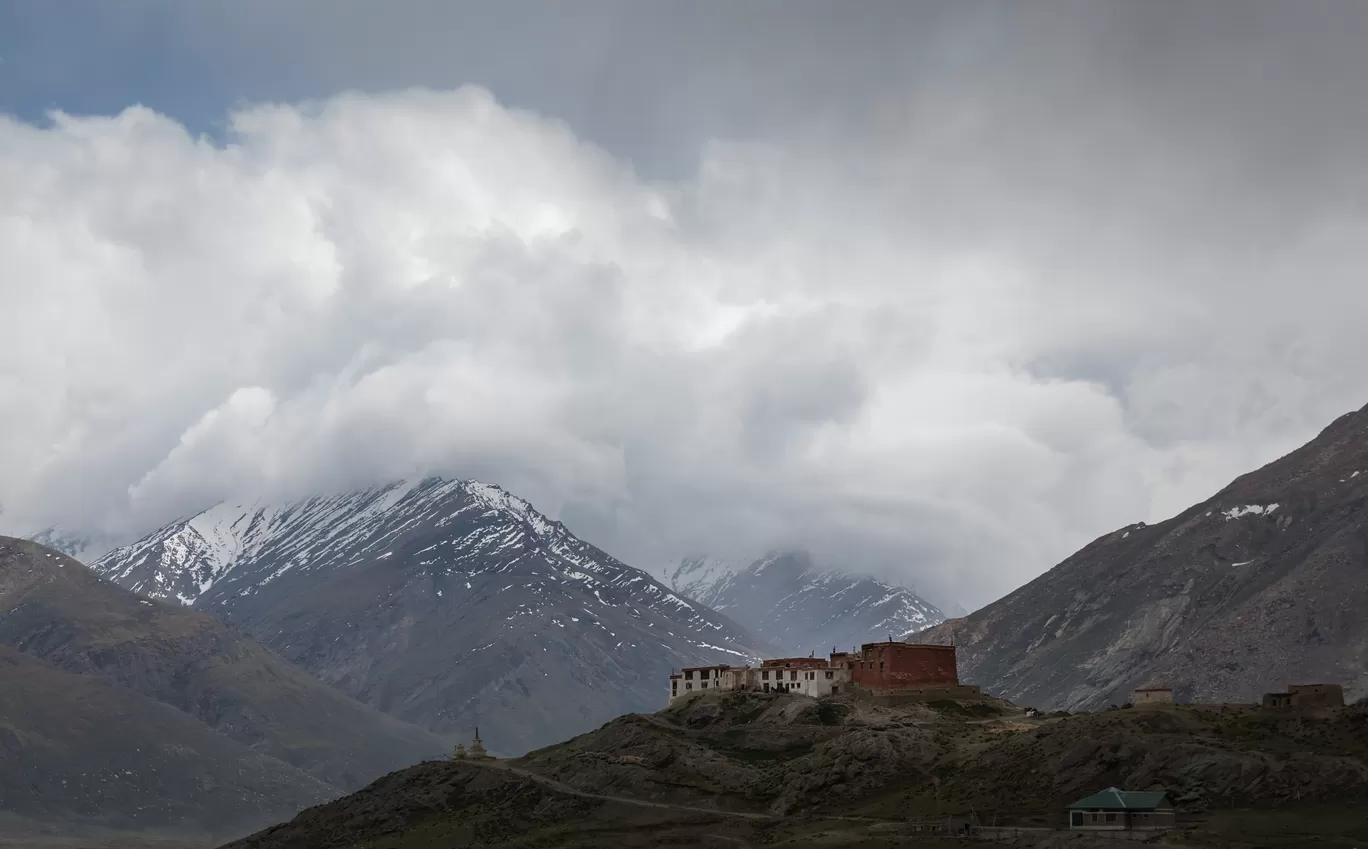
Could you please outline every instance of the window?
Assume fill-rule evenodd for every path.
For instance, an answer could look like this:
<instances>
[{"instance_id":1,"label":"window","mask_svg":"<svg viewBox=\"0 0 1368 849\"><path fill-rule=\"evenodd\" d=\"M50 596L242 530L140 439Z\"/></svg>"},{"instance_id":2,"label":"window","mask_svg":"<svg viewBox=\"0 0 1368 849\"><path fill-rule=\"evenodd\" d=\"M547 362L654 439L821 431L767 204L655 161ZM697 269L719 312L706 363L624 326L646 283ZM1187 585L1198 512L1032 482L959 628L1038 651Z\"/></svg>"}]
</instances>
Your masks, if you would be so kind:
<instances>
[{"instance_id":1,"label":"window","mask_svg":"<svg viewBox=\"0 0 1368 849\"><path fill-rule=\"evenodd\" d=\"M762 671L762 679L767 680L765 681L769 680L770 675L769 671L765 670L767 671Z\"/></svg>"},{"instance_id":2,"label":"window","mask_svg":"<svg viewBox=\"0 0 1368 849\"><path fill-rule=\"evenodd\" d=\"M769 692L770 690L770 684L768 683L764 683L763 686L763 691L765 692Z\"/></svg>"},{"instance_id":3,"label":"window","mask_svg":"<svg viewBox=\"0 0 1368 849\"><path fill-rule=\"evenodd\" d=\"M797 680L797 671L791 671L790 674L790 680L792 681Z\"/></svg>"},{"instance_id":4,"label":"window","mask_svg":"<svg viewBox=\"0 0 1368 849\"><path fill-rule=\"evenodd\" d=\"M832 679L833 677L833 672L829 671L825 672L825 678L828 679Z\"/></svg>"},{"instance_id":5,"label":"window","mask_svg":"<svg viewBox=\"0 0 1368 849\"><path fill-rule=\"evenodd\" d=\"M694 688L692 683L686 683L686 690L690 690Z\"/></svg>"},{"instance_id":6,"label":"window","mask_svg":"<svg viewBox=\"0 0 1368 849\"><path fill-rule=\"evenodd\" d=\"M684 670L684 676L685 680L691 680L693 677L693 670Z\"/></svg>"},{"instance_id":7,"label":"window","mask_svg":"<svg viewBox=\"0 0 1368 849\"><path fill-rule=\"evenodd\" d=\"M884 669L884 665L886 665L882 662L879 663L879 668L880 670Z\"/></svg>"},{"instance_id":8,"label":"window","mask_svg":"<svg viewBox=\"0 0 1368 849\"><path fill-rule=\"evenodd\" d=\"M1106 813L1105 818L1106 823L1115 823L1117 814L1113 813Z\"/></svg>"},{"instance_id":9,"label":"window","mask_svg":"<svg viewBox=\"0 0 1368 849\"><path fill-rule=\"evenodd\" d=\"M708 682L704 680L701 684L701 688L703 689L707 689L708 687Z\"/></svg>"},{"instance_id":10,"label":"window","mask_svg":"<svg viewBox=\"0 0 1368 849\"><path fill-rule=\"evenodd\" d=\"M1083 824L1083 813L1079 811L1073 811L1071 814L1071 826L1076 827L1081 827Z\"/></svg>"}]
</instances>

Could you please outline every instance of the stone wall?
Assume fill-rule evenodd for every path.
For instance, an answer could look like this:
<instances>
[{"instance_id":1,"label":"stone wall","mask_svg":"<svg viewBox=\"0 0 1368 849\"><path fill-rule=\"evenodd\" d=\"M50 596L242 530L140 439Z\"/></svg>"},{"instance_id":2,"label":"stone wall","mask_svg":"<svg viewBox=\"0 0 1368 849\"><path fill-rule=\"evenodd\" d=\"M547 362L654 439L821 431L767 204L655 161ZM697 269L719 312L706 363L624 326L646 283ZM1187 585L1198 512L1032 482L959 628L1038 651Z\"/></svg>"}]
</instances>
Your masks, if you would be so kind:
<instances>
[{"instance_id":1,"label":"stone wall","mask_svg":"<svg viewBox=\"0 0 1368 849\"><path fill-rule=\"evenodd\" d=\"M982 698L981 689L975 685L958 685L947 687L907 688L897 690L879 691L872 690L856 684L851 690L856 699L888 707L892 707L946 700L973 700Z\"/></svg>"}]
</instances>

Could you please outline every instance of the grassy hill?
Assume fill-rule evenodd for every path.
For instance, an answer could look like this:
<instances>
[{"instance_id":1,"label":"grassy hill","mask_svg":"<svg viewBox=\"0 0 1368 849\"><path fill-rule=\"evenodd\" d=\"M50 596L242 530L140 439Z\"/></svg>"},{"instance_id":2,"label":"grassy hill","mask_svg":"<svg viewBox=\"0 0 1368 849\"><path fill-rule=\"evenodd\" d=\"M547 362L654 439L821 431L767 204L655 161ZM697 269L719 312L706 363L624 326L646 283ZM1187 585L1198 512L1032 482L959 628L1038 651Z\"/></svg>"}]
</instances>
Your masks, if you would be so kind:
<instances>
[{"instance_id":1,"label":"grassy hill","mask_svg":"<svg viewBox=\"0 0 1368 849\"><path fill-rule=\"evenodd\" d=\"M884 708L839 697L817 701L785 694L702 694L655 715L629 715L567 742L498 764L432 763L386 777L359 793L304 813L296 820L235 844L232 849L425 848L449 845L654 847L674 845L873 846L937 846L935 839L907 833L906 820L922 816L976 813L983 822L1038 830L1063 826L1066 803L1106 786L1167 789L1179 803L1185 828L1169 839L1188 846L1304 846L1313 833L1324 847L1356 839L1367 826L1368 786L1368 708L1356 706L1305 716L1263 714L1246 707L1132 709L1028 719L1020 708L994 700ZM1019 845L1047 845L1059 835L1027 830Z\"/></svg>"}]
</instances>

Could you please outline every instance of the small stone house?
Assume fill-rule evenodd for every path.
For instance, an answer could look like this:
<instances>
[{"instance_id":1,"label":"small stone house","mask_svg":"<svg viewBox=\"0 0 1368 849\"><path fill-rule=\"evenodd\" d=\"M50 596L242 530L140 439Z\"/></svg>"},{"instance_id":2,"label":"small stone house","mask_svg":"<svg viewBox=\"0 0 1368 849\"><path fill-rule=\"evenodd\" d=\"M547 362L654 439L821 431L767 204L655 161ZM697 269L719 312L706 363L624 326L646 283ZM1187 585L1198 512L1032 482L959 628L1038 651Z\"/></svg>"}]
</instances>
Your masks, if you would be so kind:
<instances>
[{"instance_id":1,"label":"small stone house","mask_svg":"<svg viewBox=\"0 0 1368 849\"><path fill-rule=\"evenodd\" d=\"M1112 787L1079 800L1068 806L1070 830L1121 831L1151 831L1172 828L1175 824L1175 811L1165 791L1126 791Z\"/></svg>"},{"instance_id":2,"label":"small stone house","mask_svg":"<svg viewBox=\"0 0 1368 849\"><path fill-rule=\"evenodd\" d=\"M1133 706L1150 705L1170 705L1174 704L1173 690L1169 685L1151 684L1138 688L1133 691L1131 702Z\"/></svg>"}]
</instances>

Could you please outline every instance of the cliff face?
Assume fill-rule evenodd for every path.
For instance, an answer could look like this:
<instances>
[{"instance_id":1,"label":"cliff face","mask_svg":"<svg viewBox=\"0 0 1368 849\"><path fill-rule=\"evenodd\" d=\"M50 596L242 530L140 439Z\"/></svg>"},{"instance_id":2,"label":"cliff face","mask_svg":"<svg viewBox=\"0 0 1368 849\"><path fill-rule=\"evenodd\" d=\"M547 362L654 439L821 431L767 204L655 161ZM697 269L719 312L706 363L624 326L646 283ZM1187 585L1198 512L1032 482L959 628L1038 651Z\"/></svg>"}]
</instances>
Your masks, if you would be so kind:
<instances>
[{"instance_id":1,"label":"cliff face","mask_svg":"<svg viewBox=\"0 0 1368 849\"><path fill-rule=\"evenodd\" d=\"M1149 681L1170 682L1179 701L1256 701L1263 692L1282 689L1289 683L1342 682L1350 699L1368 694L1368 442L1368 410L1343 415L1306 446L1235 481L1208 500L1158 525L1132 525L1101 537L1031 583L975 613L928 629L919 638L957 642L961 679L1019 703L1048 708L1094 708L1128 701L1132 689Z\"/></svg>"}]
</instances>

